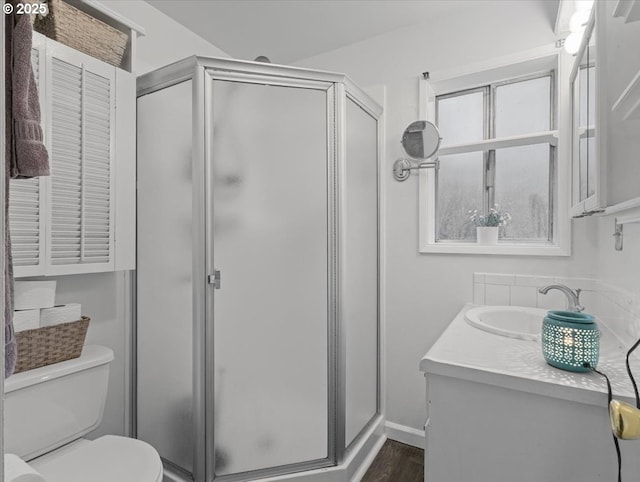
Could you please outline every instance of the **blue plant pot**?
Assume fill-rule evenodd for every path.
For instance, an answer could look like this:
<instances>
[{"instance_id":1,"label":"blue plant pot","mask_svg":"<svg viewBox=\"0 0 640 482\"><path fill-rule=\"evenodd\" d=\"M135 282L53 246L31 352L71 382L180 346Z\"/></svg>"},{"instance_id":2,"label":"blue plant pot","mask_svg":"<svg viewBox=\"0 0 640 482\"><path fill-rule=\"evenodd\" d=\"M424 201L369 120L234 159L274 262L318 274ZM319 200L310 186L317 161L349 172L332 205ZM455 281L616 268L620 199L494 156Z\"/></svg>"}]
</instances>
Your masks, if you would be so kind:
<instances>
[{"instance_id":1,"label":"blue plant pot","mask_svg":"<svg viewBox=\"0 0 640 482\"><path fill-rule=\"evenodd\" d=\"M548 364L561 369L576 372L585 372L590 371L591 367L596 368L598 363L600 333L592 315L582 313L566 311L549 311L543 321L542 332L542 347L543 355Z\"/></svg>"}]
</instances>

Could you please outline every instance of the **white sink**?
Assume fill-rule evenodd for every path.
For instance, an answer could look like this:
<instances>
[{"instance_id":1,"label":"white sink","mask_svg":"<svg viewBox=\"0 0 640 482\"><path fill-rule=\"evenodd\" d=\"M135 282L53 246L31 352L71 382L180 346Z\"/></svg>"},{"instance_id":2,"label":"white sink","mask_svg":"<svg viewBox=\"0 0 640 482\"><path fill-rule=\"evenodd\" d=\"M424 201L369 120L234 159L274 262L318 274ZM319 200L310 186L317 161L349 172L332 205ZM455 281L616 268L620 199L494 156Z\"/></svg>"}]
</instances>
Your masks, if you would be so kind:
<instances>
[{"instance_id":1,"label":"white sink","mask_svg":"<svg viewBox=\"0 0 640 482\"><path fill-rule=\"evenodd\" d=\"M548 310L544 309L515 306L484 306L469 309L465 315L465 319L471 326L498 335L519 339L535 341L539 340L543 320Z\"/></svg>"}]
</instances>

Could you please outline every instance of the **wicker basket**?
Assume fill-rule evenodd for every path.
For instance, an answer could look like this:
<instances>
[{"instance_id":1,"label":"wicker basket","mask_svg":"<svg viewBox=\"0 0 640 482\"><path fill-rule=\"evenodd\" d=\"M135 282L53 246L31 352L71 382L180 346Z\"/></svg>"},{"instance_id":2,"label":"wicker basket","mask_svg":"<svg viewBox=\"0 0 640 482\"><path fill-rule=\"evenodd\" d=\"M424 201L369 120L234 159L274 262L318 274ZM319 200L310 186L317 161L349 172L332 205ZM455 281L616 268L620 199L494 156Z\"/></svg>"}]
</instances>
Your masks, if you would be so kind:
<instances>
[{"instance_id":1,"label":"wicker basket","mask_svg":"<svg viewBox=\"0 0 640 482\"><path fill-rule=\"evenodd\" d=\"M34 22L34 30L43 34L72 48L85 53L117 67L121 66L128 41L128 35L60 0L48 0L49 12L47 16L43 17L37 16Z\"/></svg>"},{"instance_id":2,"label":"wicker basket","mask_svg":"<svg viewBox=\"0 0 640 482\"><path fill-rule=\"evenodd\" d=\"M52 364L79 357L81 354L90 319L83 316L80 320L29 330L22 331L15 334L17 343L17 358L15 372L16 373Z\"/></svg>"}]
</instances>

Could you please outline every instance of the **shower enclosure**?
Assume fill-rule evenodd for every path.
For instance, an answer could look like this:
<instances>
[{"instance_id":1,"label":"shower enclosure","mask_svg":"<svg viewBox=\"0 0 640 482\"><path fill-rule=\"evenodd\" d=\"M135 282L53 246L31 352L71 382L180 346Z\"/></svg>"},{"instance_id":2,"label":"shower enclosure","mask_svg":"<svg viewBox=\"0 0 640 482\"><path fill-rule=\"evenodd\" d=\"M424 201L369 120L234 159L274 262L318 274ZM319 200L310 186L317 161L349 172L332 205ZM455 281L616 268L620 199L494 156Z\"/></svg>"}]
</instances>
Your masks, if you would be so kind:
<instances>
[{"instance_id":1,"label":"shower enclosure","mask_svg":"<svg viewBox=\"0 0 640 482\"><path fill-rule=\"evenodd\" d=\"M250 480L298 473L299 480L347 480L381 435L380 376L378 174L380 107L344 75L251 62L193 57L142 76L138 82L138 224L133 432L158 450L172 480Z\"/></svg>"}]
</instances>

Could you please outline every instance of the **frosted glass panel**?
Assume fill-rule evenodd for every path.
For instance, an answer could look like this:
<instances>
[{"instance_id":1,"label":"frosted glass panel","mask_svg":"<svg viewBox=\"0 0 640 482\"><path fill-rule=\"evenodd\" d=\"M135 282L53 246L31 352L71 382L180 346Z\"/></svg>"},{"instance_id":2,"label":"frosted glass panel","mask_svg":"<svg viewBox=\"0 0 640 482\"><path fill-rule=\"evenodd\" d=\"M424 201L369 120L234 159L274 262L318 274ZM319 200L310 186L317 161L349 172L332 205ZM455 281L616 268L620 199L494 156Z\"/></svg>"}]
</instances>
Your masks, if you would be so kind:
<instances>
[{"instance_id":1,"label":"frosted glass panel","mask_svg":"<svg viewBox=\"0 0 640 482\"><path fill-rule=\"evenodd\" d=\"M378 239L377 202L377 121L369 115L352 101L348 99L346 115L347 126L346 147L346 218L344 224L343 289L342 298L346 340L346 442L348 446L377 412L378 311L377 306L378 261L377 257Z\"/></svg>"},{"instance_id":2,"label":"frosted glass panel","mask_svg":"<svg viewBox=\"0 0 640 482\"><path fill-rule=\"evenodd\" d=\"M437 99L437 123L442 139L442 146L454 145L464 143L475 142L484 139L484 133L485 129L484 120L484 90L450 97L441 97Z\"/></svg>"},{"instance_id":3,"label":"frosted glass panel","mask_svg":"<svg viewBox=\"0 0 640 482\"><path fill-rule=\"evenodd\" d=\"M504 229L503 238L515 240L521 239L546 241L550 238L549 227L549 212L550 146L546 144L533 145L496 150L495 202L502 209L511 214L512 218Z\"/></svg>"},{"instance_id":4,"label":"frosted glass panel","mask_svg":"<svg viewBox=\"0 0 640 482\"><path fill-rule=\"evenodd\" d=\"M193 467L194 447L193 404L192 252L191 86L190 81L138 98L138 244L137 263L137 388L137 417L138 437L154 446L162 457L190 472Z\"/></svg>"},{"instance_id":5,"label":"frosted glass panel","mask_svg":"<svg viewBox=\"0 0 640 482\"><path fill-rule=\"evenodd\" d=\"M326 458L328 454L328 327L327 96L326 91L223 81L213 81L213 146L214 264L221 273L221 288L214 293L215 456L217 476Z\"/></svg>"},{"instance_id":6,"label":"frosted glass panel","mask_svg":"<svg viewBox=\"0 0 640 482\"><path fill-rule=\"evenodd\" d=\"M495 88L495 137L507 137L551 130L551 76L546 76L539 78L506 84Z\"/></svg>"},{"instance_id":7,"label":"frosted glass panel","mask_svg":"<svg viewBox=\"0 0 640 482\"><path fill-rule=\"evenodd\" d=\"M463 154L440 156L440 167L438 171L437 187L438 239L443 240L453 240L476 241L476 226L469 222L469 211L477 210L482 213L484 204L483 199L483 152L473 152Z\"/></svg>"}]
</instances>

